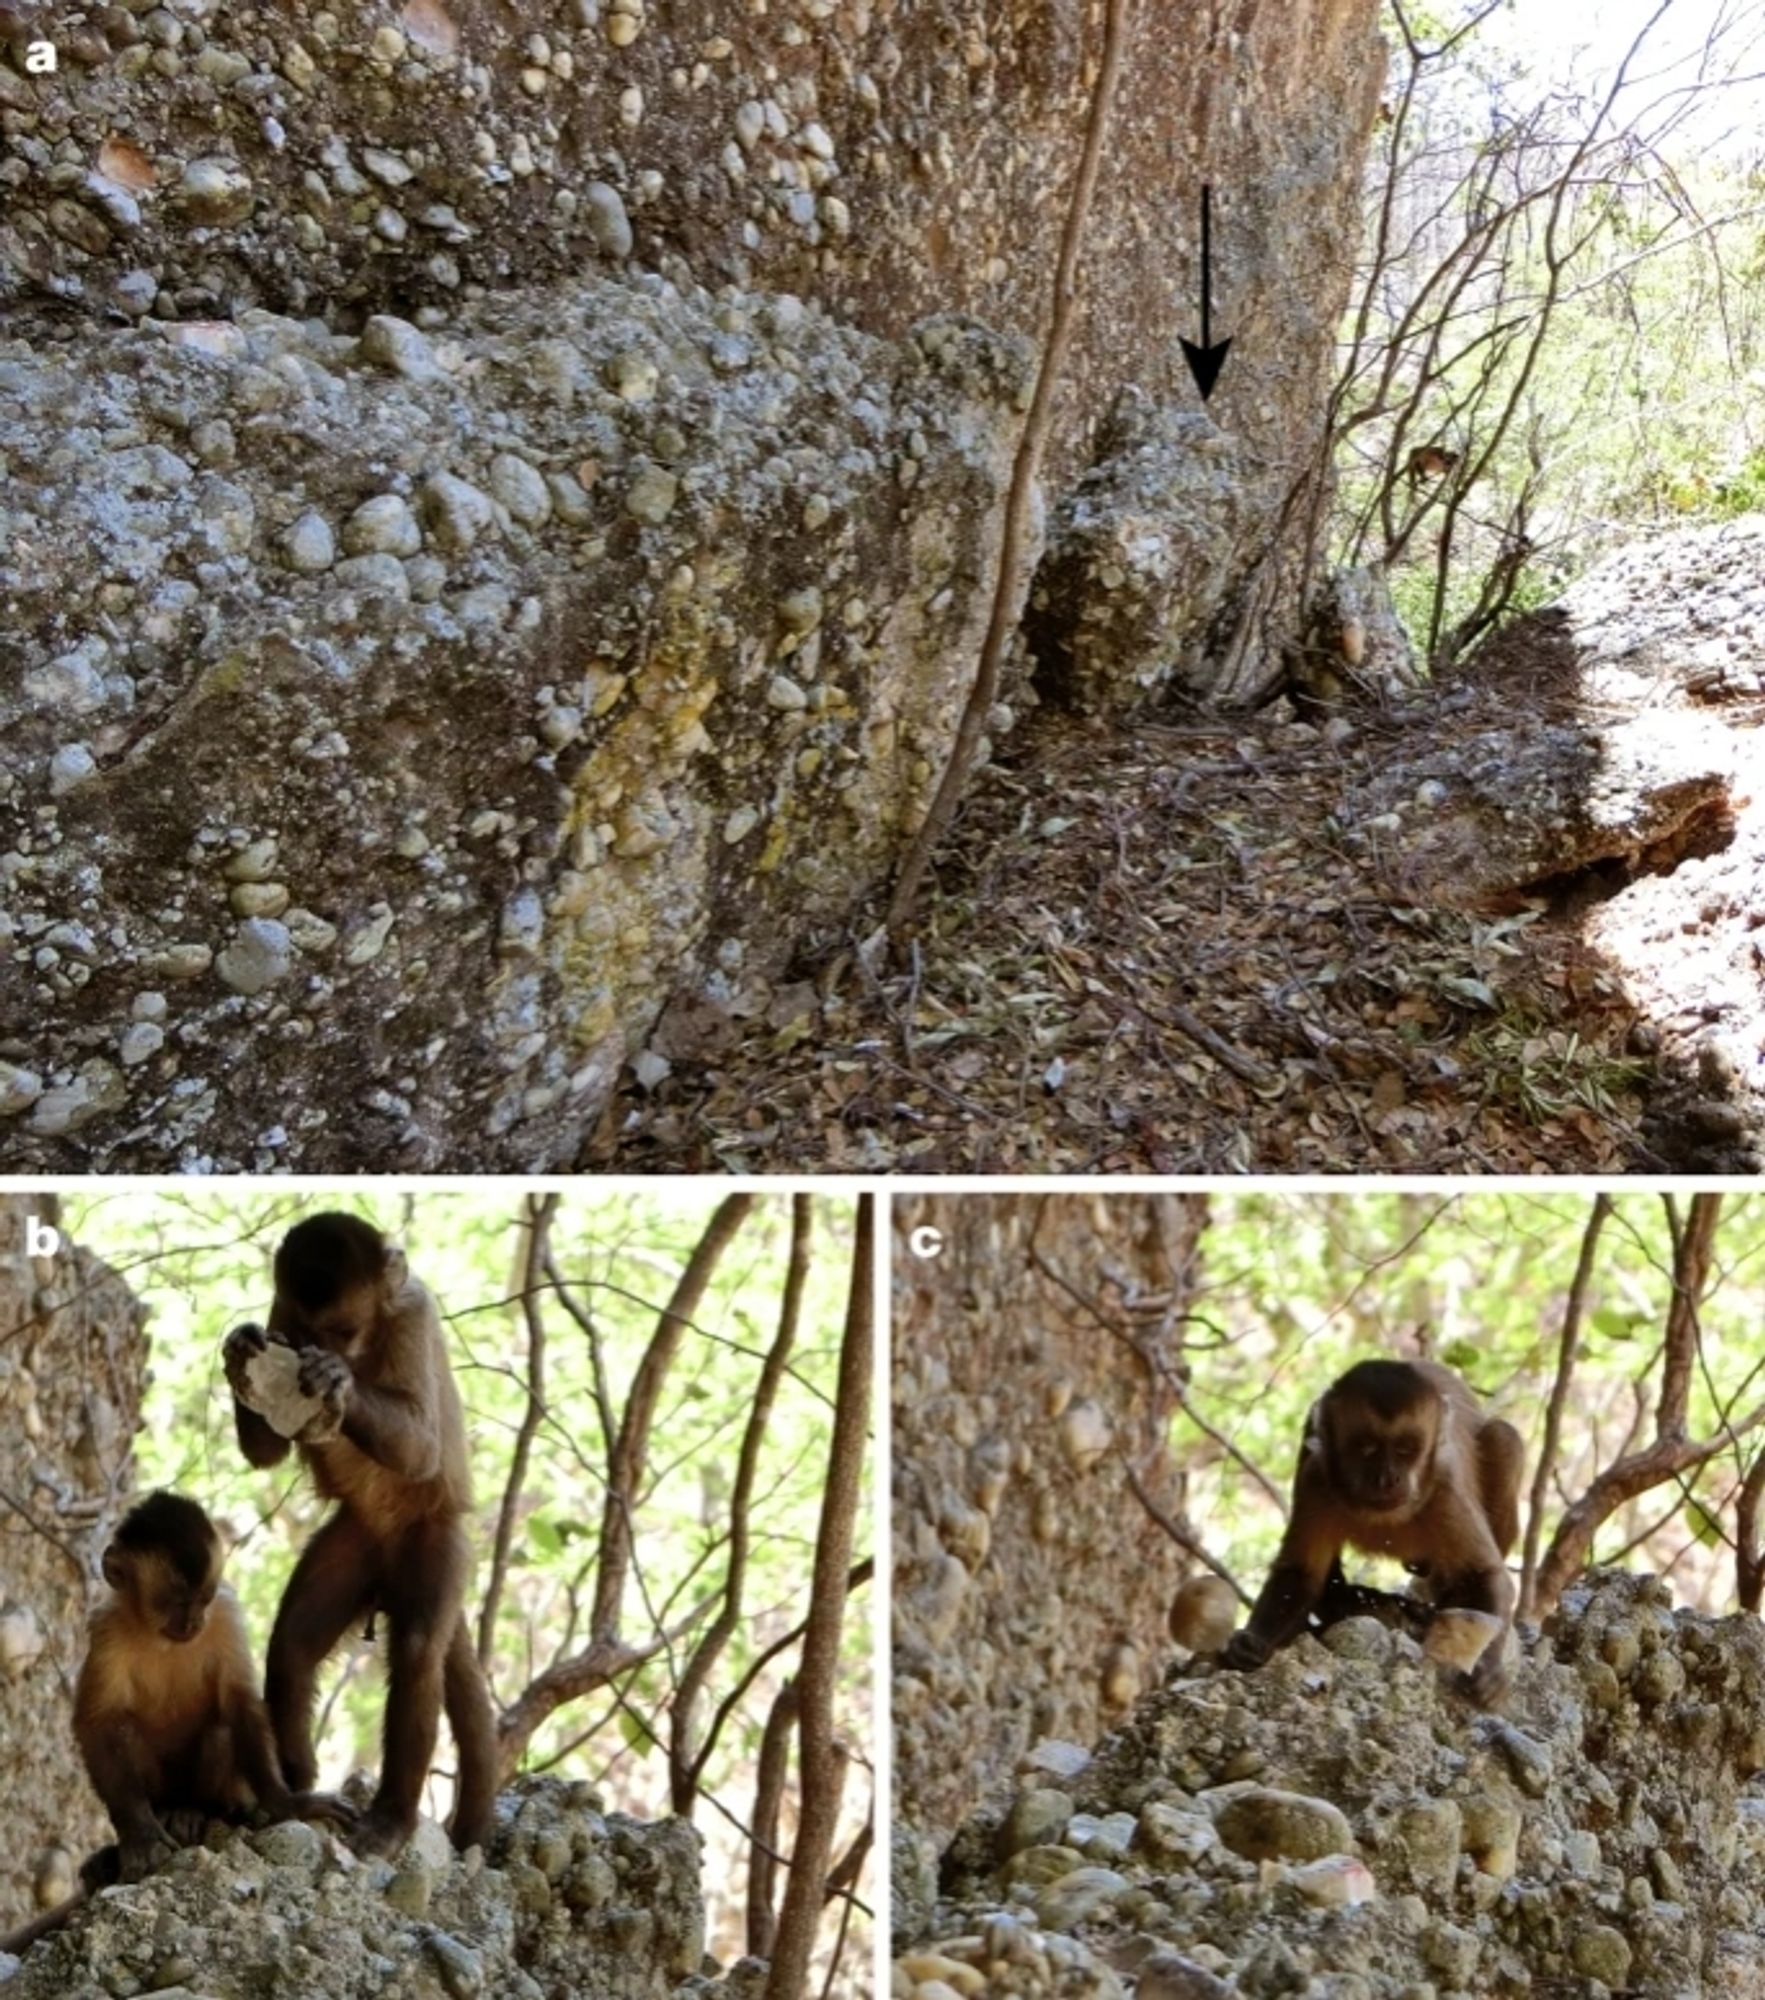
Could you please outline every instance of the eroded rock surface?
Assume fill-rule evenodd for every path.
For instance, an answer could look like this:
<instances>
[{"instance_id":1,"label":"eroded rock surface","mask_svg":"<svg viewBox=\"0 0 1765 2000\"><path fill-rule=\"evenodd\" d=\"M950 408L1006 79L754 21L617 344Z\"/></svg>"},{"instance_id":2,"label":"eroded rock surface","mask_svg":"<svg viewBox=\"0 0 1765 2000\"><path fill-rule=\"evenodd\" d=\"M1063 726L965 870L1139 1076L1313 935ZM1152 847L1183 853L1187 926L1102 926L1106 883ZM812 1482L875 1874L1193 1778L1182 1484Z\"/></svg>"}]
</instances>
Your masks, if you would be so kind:
<instances>
[{"instance_id":1,"label":"eroded rock surface","mask_svg":"<svg viewBox=\"0 0 1765 2000\"><path fill-rule=\"evenodd\" d=\"M122 1992L239 2000L281 1992L324 2000L363 2000L393 1991L442 2000L541 2000L558 1993L594 1994L598 2000L680 2000L724 1991L705 1967L698 1838L684 1820L649 1824L604 1811L586 1786L528 1780L499 1801L498 1824L483 1855L456 1856L439 1828L426 1822L398 1862L359 1862L325 1831L295 1822L247 1836L216 1827L207 1846L184 1850L143 1883L106 1890L67 1929L33 1947L3 1988L8 2000L103 2000Z\"/></svg>"},{"instance_id":2,"label":"eroded rock surface","mask_svg":"<svg viewBox=\"0 0 1765 2000\"><path fill-rule=\"evenodd\" d=\"M1030 1768L1013 1799L970 1820L948 1855L935 1917L895 1970L902 2000L941 2000L937 1984L969 1995L1063 1995L1069 2000L1222 2000L1233 1995L1310 2000L1415 2000L1416 1995L1633 1994L1649 2000L1760 1993L1765 1904L1758 1887L1765 1849L1765 1637L1756 1619L1675 1611L1661 1583L1604 1572L1571 1590L1500 1715L1482 1715L1446 1692L1410 1637L1360 1619L1298 1644L1254 1676L1214 1674L1182 1662L1050 1800L1047 1773ZM1041 1800L1041 1825L1020 1824L1023 1799Z\"/></svg>"},{"instance_id":3,"label":"eroded rock surface","mask_svg":"<svg viewBox=\"0 0 1765 2000\"><path fill-rule=\"evenodd\" d=\"M768 983L794 951L813 958L887 876L945 751L990 588L1001 474L1021 416L1020 342L1038 338L1100 42L1103 0L958 0L940 7L829 0L733 11L718 0L542 0L514 19L490 0L0 7L0 309L20 342L0 355L0 701L25 730L1 742L0 898L11 987L0 989L0 1150L17 1166L547 1169L575 1164L624 1064L646 1092L701 1043L781 1030ZM1179 512L1200 477L1243 538L1233 575L1281 575L1292 537L1267 498L1311 450L1358 223L1358 182L1384 68L1375 0L1251 9L1225 39L1206 17L1140 18L1086 248L1085 298L1051 430L1049 502L1094 456L1093 428L1128 381L1168 410L1194 407L1172 320L1194 295L1202 181L1214 184L1218 306L1238 343L1209 415L1232 440L1225 471L1203 452L1167 482ZM1219 604L1218 542L1176 529L1174 558L1127 621L1147 644L1155 609ZM1200 692L1240 694L1279 670L1280 606L1241 643L1184 653ZM49 12L60 66L26 75L19 51Z\"/></svg>"},{"instance_id":4,"label":"eroded rock surface","mask_svg":"<svg viewBox=\"0 0 1765 2000\"><path fill-rule=\"evenodd\" d=\"M206 318L258 303L285 312L449 309L474 286L545 285L632 261L676 279L812 296L842 319L895 339L936 311L970 312L1006 334L1039 336L1101 35L1103 0L948 0L938 7L814 0L762 8L702 0L535 0L514 14L493 0L374 0L359 6L132 0L125 6L9 4L0 36L0 301L52 294L93 312ZM1056 465L1083 460L1084 435L1126 378L1195 406L1172 315L1195 311L1200 182L1213 181L1219 316L1239 342L1211 407L1264 451L1310 434L1358 223L1358 176L1385 69L1374 0L1297 0L1291 7L1248 9L1228 35L1206 16L1143 15L1126 63L1086 261L1085 302L1057 422ZM18 49L49 18L64 53L55 76L25 76Z\"/></svg>"},{"instance_id":5,"label":"eroded rock surface","mask_svg":"<svg viewBox=\"0 0 1765 2000\"><path fill-rule=\"evenodd\" d=\"M907 1849L896 1859L903 1881L916 1880L962 1818L1006 1780L1042 1737L1088 1740L1137 1698L1165 1642L1164 1619L1183 1564L1126 1481L1132 1465L1154 1504L1180 1510L1181 1490L1164 1441L1181 1359L1168 1330L1194 1284L1200 1209L1194 1197L1113 1198L1107 1203L1059 1194L1032 1208L1006 1197L896 1204L893 1704L897 1740L896 1815L911 1840L922 1844L918 1876ZM1158 1360L1140 1360L1097 1314L1115 1314ZM911 1249L913 1231L923 1223L941 1231L933 1257ZM1135 1587L1122 1590L1119 1563L1132 1559Z\"/></svg>"},{"instance_id":6,"label":"eroded rock surface","mask_svg":"<svg viewBox=\"0 0 1765 2000\"><path fill-rule=\"evenodd\" d=\"M1279 504L1279 477L1247 455L1240 440L1200 413L1151 402L1129 389L1112 410L1099 438L1096 461L1055 509L1025 624L1039 684L1052 699L1085 715L1131 716L1175 695L1240 701L1257 691L1258 676L1278 673L1278 664L1253 647L1249 682L1242 678L1244 600L1268 545L1268 525Z\"/></svg>"},{"instance_id":7,"label":"eroded rock surface","mask_svg":"<svg viewBox=\"0 0 1765 2000\"><path fill-rule=\"evenodd\" d=\"M122 1279L84 1250L65 1242L53 1258L26 1256L26 1217L53 1225L58 1215L52 1196L0 1196L0 1487L32 1512L28 1521L13 1507L0 1508L0 1771L5 1774L4 1834L0 1839L0 1933L71 1892L77 1861L112 1834L75 1758L68 1729L68 1692L84 1653L89 1602L81 1567L85 1552L104 1537L126 1506L124 1469L136 1429L148 1343L141 1331L143 1307Z\"/></svg>"},{"instance_id":8,"label":"eroded rock surface","mask_svg":"<svg viewBox=\"0 0 1765 2000\"><path fill-rule=\"evenodd\" d=\"M0 344L0 587L12 608L0 681L0 912L10 947L0 971L0 1134L12 1164L166 1167L566 1167L669 994L683 987L739 1019L761 1013L791 944L845 918L924 807L977 650L1024 377L1022 355L964 320L931 320L899 346L837 328L793 299L685 296L657 278L487 299L435 341L400 319L371 318L359 339L259 312L234 325L159 325L52 349Z\"/></svg>"},{"instance_id":9,"label":"eroded rock surface","mask_svg":"<svg viewBox=\"0 0 1765 2000\"><path fill-rule=\"evenodd\" d=\"M1721 845L1731 828L1735 746L1720 723L1688 711L1658 710L1605 724L1527 718L1402 751L1350 797L1348 812L1358 828L1386 835L1384 872L1415 900L1474 910L1502 910L1557 878L1610 861L1641 872L1673 866L1689 851Z\"/></svg>"}]
</instances>

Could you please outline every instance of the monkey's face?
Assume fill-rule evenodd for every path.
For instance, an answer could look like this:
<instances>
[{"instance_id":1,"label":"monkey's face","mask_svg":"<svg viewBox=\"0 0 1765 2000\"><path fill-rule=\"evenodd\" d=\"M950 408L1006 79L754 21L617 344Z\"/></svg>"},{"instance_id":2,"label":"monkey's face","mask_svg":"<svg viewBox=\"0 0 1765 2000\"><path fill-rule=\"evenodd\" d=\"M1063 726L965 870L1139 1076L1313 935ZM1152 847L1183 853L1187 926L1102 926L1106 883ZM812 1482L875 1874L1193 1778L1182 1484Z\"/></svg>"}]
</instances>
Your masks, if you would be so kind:
<instances>
[{"instance_id":1,"label":"monkey's face","mask_svg":"<svg viewBox=\"0 0 1765 2000\"><path fill-rule=\"evenodd\" d=\"M319 1309L307 1309L278 1292L272 1304L268 1324L272 1334L295 1348L316 1347L353 1360L361 1356L375 1323L380 1287L366 1284L352 1287Z\"/></svg>"},{"instance_id":2,"label":"monkey's face","mask_svg":"<svg viewBox=\"0 0 1765 2000\"><path fill-rule=\"evenodd\" d=\"M178 1644L188 1643L198 1637L205 1628L216 1595L216 1586L210 1583L194 1588L177 1579L169 1579L163 1589L148 1596L146 1607L150 1621L164 1638Z\"/></svg>"},{"instance_id":3,"label":"monkey's face","mask_svg":"<svg viewBox=\"0 0 1765 2000\"><path fill-rule=\"evenodd\" d=\"M149 1631L174 1644L187 1644L203 1632L220 1585L220 1552L217 1544L193 1561L176 1559L187 1552L149 1553L113 1547L105 1555L103 1569L108 1583L130 1602L138 1619Z\"/></svg>"},{"instance_id":4,"label":"monkey's face","mask_svg":"<svg viewBox=\"0 0 1765 2000\"><path fill-rule=\"evenodd\" d=\"M1433 1412L1417 1411L1393 1420L1383 1420L1374 1412L1362 1410L1352 1420L1331 1425L1331 1462L1339 1492L1350 1505L1371 1514L1404 1517L1416 1511L1426 1495L1434 1445Z\"/></svg>"}]
</instances>

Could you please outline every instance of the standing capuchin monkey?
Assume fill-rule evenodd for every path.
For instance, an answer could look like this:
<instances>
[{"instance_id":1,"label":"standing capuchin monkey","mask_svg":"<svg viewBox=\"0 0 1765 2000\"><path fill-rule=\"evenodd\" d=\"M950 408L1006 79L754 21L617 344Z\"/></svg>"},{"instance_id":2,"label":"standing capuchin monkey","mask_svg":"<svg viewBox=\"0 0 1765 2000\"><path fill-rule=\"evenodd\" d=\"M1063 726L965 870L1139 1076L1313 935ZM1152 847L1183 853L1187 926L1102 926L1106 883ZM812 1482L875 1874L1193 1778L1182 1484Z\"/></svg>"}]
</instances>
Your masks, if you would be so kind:
<instances>
[{"instance_id":1,"label":"standing capuchin monkey","mask_svg":"<svg viewBox=\"0 0 1765 2000\"><path fill-rule=\"evenodd\" d=\"M256 1360L277 1343L296 1351L298 1394L318 1406L292 1437L322 1496L339 1503L300 1556L279 1608L269 1646L265 1697L289 1782L309 1787L317 1774L311 1720L317 1670L350 1627L381 1611L389 1626L389 1676L379 1788L357 1828L356 1845L366 1854L395 1855L414 1830L445 1704L458 1750L457 1800L450 1835L462 1851L486 1837L496 1792L497 1745L490 1694L470 1638L463 1607L470 1558L464 1524L471 1500L463 1413L434 1302L397 1247L357 1216L332 1212L309 1217L290 1229L277 1250L268 1330L247 1324L229 1334L223 1350L242 1451L260 1469L283 1461L291 1443L254 1405L266 1401Z\"/></svg>"},{"instance_id":2,"label":"standing capuchin monkey","mask_svg":"<svg viewBox=\"0 0 1765 2000\"><path fill-rule=\"evenodd\" d=\"M314 1794L293 1795L285 1784L238 1602L221 1580L225 1551L205 1510L188 1498L160 1491L136 1504L124 1518L101 1559L111 1596L91 1616L88 1649L75 1688L74 1733L86 1770L113 1823L118 1840L86 1859L76 1893L0 1943L0 1950L16 1952L61 1925L92 1892L113 1882L138 1880L186 1841L198 1840L209 1817L238 1818L254 1807L272 1818L353 1818L342 1802Z\"/></svg>"},{"instance_id":3,"label":"standing capuchin monkey","mask_svg":"<svg viewBox=\"0 0 1765 2000\"><path fill-rule=\"evenodd\" d=\"M1515 1594L1504 1560L1518 1536L1523 1442L1511 1424L1485 1416L1476 1397L1457 1374L1438 1363L1377 1360L1360 1363L1337 1380L1313 1406L1305 1426L1287 1531L1247 1625L1230 1640L1219 1657L1228 1669L1253 1670L1297 1637L1320 1608L1333 1618L1351 1614L1360 1593L1344 1580L1339 1560L1345 1545L1402 1559L1423 1576L1432 1608L1475 1610L1502 1622L1472 1667L1458 1678L1458 1690L1485 1704L1505 1686L1505 1650Z\"/></svg>"}]
</instances>

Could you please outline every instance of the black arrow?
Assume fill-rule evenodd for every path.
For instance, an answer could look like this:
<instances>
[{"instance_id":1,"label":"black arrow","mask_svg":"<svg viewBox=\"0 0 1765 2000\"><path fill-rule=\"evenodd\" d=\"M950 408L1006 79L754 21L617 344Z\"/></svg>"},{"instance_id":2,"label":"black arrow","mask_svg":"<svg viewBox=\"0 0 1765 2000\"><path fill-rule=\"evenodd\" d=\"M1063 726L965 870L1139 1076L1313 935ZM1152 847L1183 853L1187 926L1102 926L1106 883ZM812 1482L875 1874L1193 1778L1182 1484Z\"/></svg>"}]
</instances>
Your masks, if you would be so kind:
<instances>
[{"instance_id":1,"label":"black arrow","mask_svg":"<svg viewBox=\"0 0 1765 2000\"><path fill-rule=\"evenodd\" d=\"M1201 228L1201 341L1199 346L1185 339L1180 342L1203 402L1210 398L1232 342L1229 337L1216 345L1211 342L1211 187L1205 184L1202 189Z\"/></svg>"}]
</instances>

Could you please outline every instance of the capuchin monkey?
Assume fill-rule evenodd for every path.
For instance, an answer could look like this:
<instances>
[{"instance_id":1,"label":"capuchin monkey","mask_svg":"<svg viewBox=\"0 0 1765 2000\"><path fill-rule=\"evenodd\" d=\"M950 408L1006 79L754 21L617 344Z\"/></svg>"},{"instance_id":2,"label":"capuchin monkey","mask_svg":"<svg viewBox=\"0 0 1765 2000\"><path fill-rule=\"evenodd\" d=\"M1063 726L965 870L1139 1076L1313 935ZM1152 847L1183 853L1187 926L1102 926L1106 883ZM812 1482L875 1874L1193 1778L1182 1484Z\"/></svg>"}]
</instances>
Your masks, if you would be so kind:
<instances>
[{"instance_id":1,"label":"capuchin monkey","mask_svg":"<svg viewBox=\"0 0 1765 2000\"><path fill-rule=\"evenodd\" d=\"M1219 1654L1224 1667L1253 1670L1299 1635L1320 1611L1329 1619L1350 1615L1361 1592L1344 1580L1339 1560L1344 1546L1397 1557L1423 1577L1431 1610L1460 1609L1492 1614L1501 1624L1473 1665L1454 1682L1460 1692L1485 1705L1505 1688L1506 1641L1514 1610L1514 1588L1504 1560L1518 1536L1523 1442L1511 1424L1485 1416L1476 1397L1457 1374L1436 1362L1361 1362L1336 1381L1312 1408L1305 1425L1287 1532L1247 1624ZM1402 1603L1385 1593L1369 1592L1388 1607Z\"/></svg>"},{"instance_id":2,"label":"capuchin monkey","mask_svg":"<svg viewBox=\"0 0 1765 2000\"><path fill-rule=\"evenodd\" d=\"M281 1602L268 1648L266 1698L284 1771L296 1786L311 1786L316 1774L312 1714L317 1670L348 1630L382 1611L389 1626L389 1676L379 1788L356 1830L355 1844L363 1853L394 1856L414 1831L445 1705L458 1751L457 1801L450 1834L460 1850L486 1838L497 1788L497 1742L490 1693L469 1636L463 1605L470 1557L464 1524L471 1502L464 1418L435 1304L398 1249L361 1217L335 1212L311 1216L290 1229L276 1252L268 1328L244 1324L228 1335L223 1351L241 1449L254 1467L283 1462L291 1443L253 1404L265 1401L254 1361L277 1343L298 1354L298 1391L317 1405L292 1438L321 1495L339 1503L301 1555Z\"/></svg>"},{"instance_id":3,"label":"capuchin monkey","mask_svg":"<svg viewBox=\"0 0 1765 2000\"><path fill-rule=\"evenodd\" d=\"M167 1859L177 1846L200 1840L209 1817L238 1820L255 1808L274 1821L299 1816L347 1821L354 1816L342 1802L322 1795L292 1793L284 1781L238 1602L221 1580L224 1553L218 1532L197 1502L160 1491L137 1503L120 1523L101 1560L110 1595L90 1620L88 1649L75 1688L74 1733L87 1772L112 1821L117 1841L87 1857L76 1893L0 1943L0 1950L16 1952L62 1925L93 1892L116 1881L135 1881Z\"/></svg>"},{"instance_id":4,"label":"capuchin monkey","mask_svg":"<svg viewBox=\"0 0 1765 2000\"><path fill-rule=\"evenodd\" d=\"M1461 452L1437 445L1424 445L1414 448L1408 455L1405 471L1409 485L1413 489L1424 480L1437 480L1454 472L1461 462Z\"/></svg>"}]
</instances>

